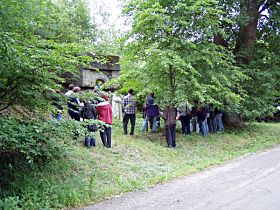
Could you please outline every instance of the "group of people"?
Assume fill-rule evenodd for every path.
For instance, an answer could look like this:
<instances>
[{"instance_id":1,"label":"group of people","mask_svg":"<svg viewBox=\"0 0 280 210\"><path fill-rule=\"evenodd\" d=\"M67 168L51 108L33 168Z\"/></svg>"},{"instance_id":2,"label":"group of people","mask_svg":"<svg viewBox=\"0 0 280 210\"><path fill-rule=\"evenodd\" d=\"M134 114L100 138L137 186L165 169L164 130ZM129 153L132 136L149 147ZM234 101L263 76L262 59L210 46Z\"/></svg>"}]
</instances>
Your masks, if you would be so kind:
<instances>
[{"instance_id":1,"label":"group of people","mask_svg":"<svg viewBox=\"0 0 280 210\"><path fill-rule=\"evenodd\" d=\"M89 133L93 133L99 130L101 139L103 144L105 148L111 148L111 139L112 127L111 129L112 121L112 107L108 100L108 96L102 92L98 92L99 96L95 101L91 100L80 100L79 95L81 88L70 83L68 90L65 94L67 98L68 114L70 118L77 121L81 121L81 119L86 120L94 120L98 119L104 123L100 126L97 126L95 123L87 125L87 130L88 128ZM95 139L95 135L87 135L85 139L84 143L86 147L96 147ZM57 120L61 120L62 118L60 113L56 113L58 114L52 116Z\"/></svg>"},{"instance_id":2,"label":"group of people","mask_svg":"<svg viewBox=\"0 0 280 210\"><path fill-rule=\"evenodd\" d=\"M141 130L143 132L147 132L150 127L151 132L155 133L160 125L160 118L164 119L164 124L167 146L167 147L174 148L176 147L176 122L180 120L181 124L182 134L190 135L193 131L200 132L204 138L208 133L223 132L224 128L222 121L222 112L216 108L215 109L211 106L197 108L197 106L190 107L188 104L182 104L176 108L170 105L167 106L161 111L159 107L155 102L155 95L152 93L147 96L143 109L143 122ZM81 87L76 87L72 84L70 84L68 90L65 94L68 98L68 113L71 118L78 121L89 119L97 119L103 122L105 125L99 126L100 136L104 147L111 148L112 144L111 138L112 134L112 106L107 95L99 91L97 92L100 97L94 102L92 101L80 101L78 94L81 90ZM136 119L137 104L133 94L133 89L129 89L127 95L123 97L122 101L123 127L124 135L134 136ZM95 146L95 138L93 136L85 136L85 146L90 147ZM96 132L99 128L94 124L88 126L88 130L91 132ZM128 132L128 125L130 121L130 132Z\"/></svg>"}]
</instances>

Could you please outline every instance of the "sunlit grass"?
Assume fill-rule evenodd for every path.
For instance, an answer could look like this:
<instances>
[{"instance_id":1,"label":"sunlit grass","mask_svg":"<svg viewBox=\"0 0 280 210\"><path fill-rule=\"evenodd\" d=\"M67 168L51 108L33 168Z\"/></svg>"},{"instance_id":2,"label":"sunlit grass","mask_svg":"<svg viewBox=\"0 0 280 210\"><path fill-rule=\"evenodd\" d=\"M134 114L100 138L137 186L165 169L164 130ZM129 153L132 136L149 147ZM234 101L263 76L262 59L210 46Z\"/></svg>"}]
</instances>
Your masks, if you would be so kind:
<instances>
[{"instance_id":1,"label":"sunlit grass","mask_svg":"<svg viewBox=\"0 0 280 210\"><path fill-rule=\"evenodd\" d=\"M14 184L15 190L20 196L19 204L25 209L48 207L57 208L86 205L110 197L128 192L146 188L182 176L197 172L209 167L215 166L233 158L264 149L272 147L280 143L280 124L263 124L256 123L249 125L246 129L229 131L224 133L214 134L203 138L198 134L194 133L190 136L177 135L177 145L176 149L166 148L165 138L162 133L153 134L136 132L136 136L131 138L122 134L121 122L115 120L113 127L113 136L112 140L113 144L111 149L103 148L99 135L97 135L97 148L88 149L83 147L82 143L69 152L68 156L63 160L50 163L40 170L36 169L26 172L21 179L15 180ZM139 129L140 123L138 123L137 129Z\"/></svg>"}]
</instances>

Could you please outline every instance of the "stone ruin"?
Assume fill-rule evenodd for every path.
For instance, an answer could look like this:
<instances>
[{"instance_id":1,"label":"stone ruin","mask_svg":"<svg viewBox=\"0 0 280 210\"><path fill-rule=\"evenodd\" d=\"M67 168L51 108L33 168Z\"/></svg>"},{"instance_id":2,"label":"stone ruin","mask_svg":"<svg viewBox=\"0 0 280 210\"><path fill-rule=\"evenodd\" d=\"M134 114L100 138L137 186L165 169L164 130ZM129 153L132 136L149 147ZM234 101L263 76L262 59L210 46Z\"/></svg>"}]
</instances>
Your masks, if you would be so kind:
<instances>
[{"instance_id":1,"label":"stone ruin","mask_svg":"<svg viewBox=\"0 0 280 210\"><path fill-rule=\"evenodd\" d=\"M118 64L119 58L120 57L112 55L104 56L96 56L92 54L88 53L88 54L93 60L93 61L89 63L91 64L89 68L80 67L81 76L79 80L75 83L83 89L91 89L97 86L97 82L103 84L109 81L114 78L118 77L119 75L120 68L120 64Z\"/></svg>"}]
</instances>

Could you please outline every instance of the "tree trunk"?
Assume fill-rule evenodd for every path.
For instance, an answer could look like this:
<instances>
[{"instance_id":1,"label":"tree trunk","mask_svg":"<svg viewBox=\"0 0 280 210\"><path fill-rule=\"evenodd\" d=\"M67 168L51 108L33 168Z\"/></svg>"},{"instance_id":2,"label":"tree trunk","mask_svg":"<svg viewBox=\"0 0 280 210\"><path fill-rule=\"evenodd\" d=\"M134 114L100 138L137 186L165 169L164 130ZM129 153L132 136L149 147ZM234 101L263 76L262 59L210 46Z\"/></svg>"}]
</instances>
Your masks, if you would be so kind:
<instances>
[{"instance_id":1,"label":"tree trunk","mask_svg":"<svg viewBox=\"0 0 280 210\"><path fill-rule=\"evenodd\" d=\"M172 99L175 99L175 93L176 89L175 82L175 72L172 65L169 65L169 82L170 86L171 94Z\"/></svg>"},{"instance_id":2,"label":"tree trunk","mask_svg":"<svg viewBox=\"0 0 280 210\"><path fill-rule=\"evenodd\" d=\"M248 19L244 24L240 25L240 29L238 38L237 39L235 50L235 54L237 55L238 61L241 64L249 64L252 54L257 33L258 15L258 0L241 0L240 3L241 11L240 11L243 16L247 19Z\"/></svg>"}]
</instances>

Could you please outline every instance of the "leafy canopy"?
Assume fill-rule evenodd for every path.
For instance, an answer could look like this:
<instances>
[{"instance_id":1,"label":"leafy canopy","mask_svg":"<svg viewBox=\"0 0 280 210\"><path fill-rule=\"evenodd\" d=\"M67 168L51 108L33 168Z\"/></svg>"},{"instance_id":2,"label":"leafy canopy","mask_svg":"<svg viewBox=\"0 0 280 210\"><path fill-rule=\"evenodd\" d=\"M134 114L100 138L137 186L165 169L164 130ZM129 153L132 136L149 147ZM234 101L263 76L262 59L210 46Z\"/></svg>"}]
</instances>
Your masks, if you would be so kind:
<instances>
[{"instance_id":1,"label":"leafy canopy","mask_svg":"<svg viewBox=\"0 0 280 210\"><path fill-rule=\"evenodd\" d=\"M228 104L238 104L241 99L240 94L242 91L239 86L240 81L247 77L234 65L235 61L232 53L221 46L217 46L212 42L213 36L217 33L221 32L219 26L222 21L231 21L227 19L220 19L224 11L217 1L210 0L202 1L186 1L138 0L128 2L124 11L133 18L132 30L123 40L125 48L123 67L125 69L122 77L127 77L137 82L138 86L138 90L154 91L161 103L178 103L182 101L192 102L197 99L202 103L212 103L218 106L222 106L225 102Z\"/></svg>"}]
</instances>

